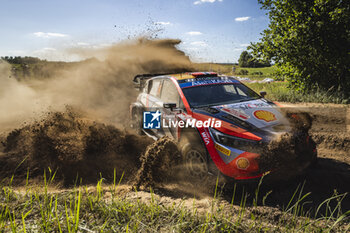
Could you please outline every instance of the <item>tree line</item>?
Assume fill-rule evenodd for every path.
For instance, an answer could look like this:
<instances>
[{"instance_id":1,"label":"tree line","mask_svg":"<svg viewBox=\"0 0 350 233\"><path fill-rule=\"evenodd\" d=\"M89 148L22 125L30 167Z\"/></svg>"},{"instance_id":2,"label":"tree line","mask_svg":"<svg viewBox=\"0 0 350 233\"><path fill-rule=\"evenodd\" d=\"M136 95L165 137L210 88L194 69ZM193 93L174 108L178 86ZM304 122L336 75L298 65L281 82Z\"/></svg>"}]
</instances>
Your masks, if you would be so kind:
<instances>
[{"instance_id":1,"label":"tree line","mask_svg":"<svg viewBox=\"0 0 350 233\"><path fill-rule=\"evenodd\" d=\"M350 97L350 1L340 0L312 0L308 1L298 0L257 0L261 5L262 9L267 10L267 14L270 20L268 28L262 32L262 38L256 43L252 43L248 48L254 60L268 60L273 62L277 67L279 76L289 81L291 87L300 91L307 92L319 88L332 92L337 92L342 94L346 97Z\"/></svg>"}]
</instances>

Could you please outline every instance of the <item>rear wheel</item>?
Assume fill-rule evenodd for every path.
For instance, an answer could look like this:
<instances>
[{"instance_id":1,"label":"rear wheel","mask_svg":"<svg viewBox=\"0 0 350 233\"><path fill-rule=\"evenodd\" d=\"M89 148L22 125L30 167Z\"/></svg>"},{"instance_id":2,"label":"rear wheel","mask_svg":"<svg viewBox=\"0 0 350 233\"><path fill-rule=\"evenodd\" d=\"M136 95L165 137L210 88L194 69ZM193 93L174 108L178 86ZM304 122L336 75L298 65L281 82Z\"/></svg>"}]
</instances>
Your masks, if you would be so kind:
<instances>
[{"instance_id":1,"label":"rear wheel","mask_svg":"<svg viewBox=\"0 0 350 233\"><path fill-rule=\"evenodd\" d=\"M141 135L145 135L145 134L142 129L142 111L138 109L134 109L136 110L133 110L132 119L132 127L136 132L136 134Z\"/></svg>"}]
</instances>

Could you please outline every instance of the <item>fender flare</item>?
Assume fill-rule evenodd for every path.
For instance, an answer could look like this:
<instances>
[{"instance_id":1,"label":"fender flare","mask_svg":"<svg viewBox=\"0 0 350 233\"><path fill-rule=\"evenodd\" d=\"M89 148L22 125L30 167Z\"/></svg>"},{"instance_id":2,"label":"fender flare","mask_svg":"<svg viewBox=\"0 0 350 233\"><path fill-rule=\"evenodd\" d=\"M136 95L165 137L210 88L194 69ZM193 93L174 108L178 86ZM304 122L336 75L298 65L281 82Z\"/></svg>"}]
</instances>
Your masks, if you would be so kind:
<instances>
[{"instance_id":1,"label":"fender flare","mask_svg":"<svg viewBox=\"0 0 350 233\"><path fill-rule=\"evenodd\" d=\"M131 118L133 117L133 113L137 110L141 110L142 111L144 110L144 106L140 103L139 102L135 102L131 104L130 107L130 114Z\"/></svg>"},{"instance_id":2,"label":"fender flare","mask_svg":"<svg viewBox=\"0 0 350 233\"><path fill-rule=\"evenodd\" d=\"M192 128L191 130L191 134L193 132L196 137L198 144L199 142L204 149L205 149L206 153L206 158L208 165L209 163L211 158L209 154L208 150L202 137L198 129L196 128ZM188 148L190 145L191 147L191 143L186 143L183 147L182 149L181 147L181 152ZM183 137L186 137L183 132L182 132L180 137L178 141L180 142Z\"/></svg>"}]
</instances>

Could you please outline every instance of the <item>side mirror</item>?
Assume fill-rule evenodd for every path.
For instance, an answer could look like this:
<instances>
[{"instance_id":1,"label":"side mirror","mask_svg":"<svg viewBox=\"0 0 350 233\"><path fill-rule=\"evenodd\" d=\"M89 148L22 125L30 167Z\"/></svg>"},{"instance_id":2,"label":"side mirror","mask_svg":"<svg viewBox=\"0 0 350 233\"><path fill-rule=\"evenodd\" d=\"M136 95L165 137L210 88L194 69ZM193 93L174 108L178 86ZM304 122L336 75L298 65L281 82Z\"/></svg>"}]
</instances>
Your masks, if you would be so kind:
<instances>
[{"instance_id":1,"label":"side mirror","mask_svg":"<svg viewBox=\"0 0 350 233\"><path fill-rule=\"evenodd\" d=\"M263 98L267 95L267 92L265 91L261 91L260 94Z\"/></svg>"},{"instance_id":2,"label":"side mirror","mask_svg":"<svg viewBox=\"0 0 350 233\"><path fill-rule=\"evenodd\" d=\"M169 110L174 111L172 110L176 108L176 103L163 103L163 107L167 109L171 109Z\"/></svg>"}]
</instances>

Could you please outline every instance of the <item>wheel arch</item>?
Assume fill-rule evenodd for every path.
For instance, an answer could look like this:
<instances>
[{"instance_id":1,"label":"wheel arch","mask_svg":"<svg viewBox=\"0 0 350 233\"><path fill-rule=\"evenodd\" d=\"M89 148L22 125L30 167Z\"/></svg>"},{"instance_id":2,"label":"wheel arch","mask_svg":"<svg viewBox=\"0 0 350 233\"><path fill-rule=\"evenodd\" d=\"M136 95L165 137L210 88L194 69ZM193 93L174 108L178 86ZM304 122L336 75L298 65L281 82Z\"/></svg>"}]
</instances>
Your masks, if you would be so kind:
<instances>
[{"instance_id":1,"label":"wheel arch","mask_svg":"<svg viewBox=\"0 0 350 233\"><path fill-rule=\"evenodd\" d=\"M205 155L207 162L209 162L210 156L208 151L205 145L205 143L199 132L197 128L185 128L187 129L182 129L179 140L180 151L182 152L186 150L192 145L200 145L205 151Z\"/></svg>"},{"instance_id":2,"label":"wheel arch","mask_svg":"<svg viewBox=\"0 0 350 233\"><path fill-rule=\"evenodd\" d=\"M140 111L140 112L144 111L144 107L141 103L137 102L133 103L130 106L130 115L132 119L133 117L136 112L136 111Z\"/></svg>"}]
</instances>

